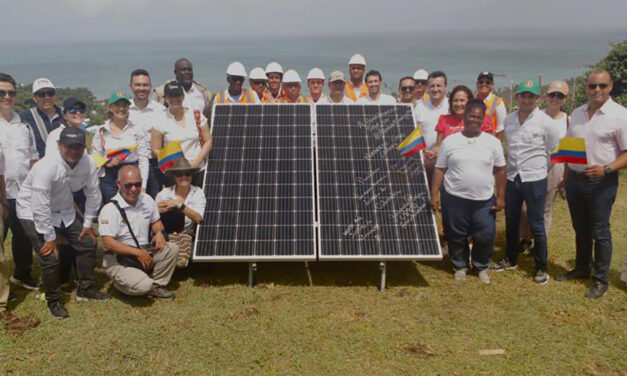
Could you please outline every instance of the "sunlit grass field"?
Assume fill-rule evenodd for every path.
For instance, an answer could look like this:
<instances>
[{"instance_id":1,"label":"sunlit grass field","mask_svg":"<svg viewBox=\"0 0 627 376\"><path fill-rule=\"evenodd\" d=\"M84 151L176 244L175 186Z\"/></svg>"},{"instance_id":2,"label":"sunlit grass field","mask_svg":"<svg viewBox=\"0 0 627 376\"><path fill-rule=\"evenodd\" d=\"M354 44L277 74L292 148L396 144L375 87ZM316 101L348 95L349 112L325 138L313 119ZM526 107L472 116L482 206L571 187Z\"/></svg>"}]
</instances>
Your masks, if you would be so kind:
<instances>
[{"instance_id":1,"label":"sunlit grass field","mask_svg":"<svg viewBox=\"0 0 627 376\"><path fill-rule=\"evenodd\" d=\"M101 269L96 270L100 285L114 296L106 303L78 303L68 297L69 320L57 321L48 314L44 302L35 299L35 293L16 289L17 300L9 305L19 315L33 314L43 319L40 327L15 338L0 332L0 370L3 374L74 375L187 375L191 374L246 375L274 374L297 375L527 375L627 375L627 290L619 278L623 262L627 256L627 174L623 174L612 217L614 247L609 290L601 300L589 300L582 297L592 282L555 282L553 276L574 266L574 237L565 200L557 198L553 230L549 238L549 270L552 281L542 287L532 283L533 259L522 255L519 270L491 275L492 285L482 285L474 275L461 284L453 280L450 261L418 263L410 262L388 262L388 288L384 293L378 292L379 270L376 262L309 263L309 273L303 263L259 263L257 287L247 288L247 264L198 264L183 272L177 272L171 285L178 298L168 302L123 297L115 292ZM495 259L503 257L504 231L503 214L500 212ZM482 350L498 350L500 355L480 355Z\"/></svg>"}]
</instances>

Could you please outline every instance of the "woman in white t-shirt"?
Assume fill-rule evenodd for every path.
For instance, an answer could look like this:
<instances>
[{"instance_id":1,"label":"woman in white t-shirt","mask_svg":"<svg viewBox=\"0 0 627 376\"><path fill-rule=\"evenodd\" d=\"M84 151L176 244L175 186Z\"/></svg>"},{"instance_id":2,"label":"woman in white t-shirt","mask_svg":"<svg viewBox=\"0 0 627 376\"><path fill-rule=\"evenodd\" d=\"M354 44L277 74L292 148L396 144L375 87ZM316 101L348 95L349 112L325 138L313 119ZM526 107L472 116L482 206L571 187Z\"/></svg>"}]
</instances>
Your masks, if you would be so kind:
<instances>
[{"instance_id":1,"label":"woman in white t-shirt","mask_svg":"<svg viewBox=\"0 0 627 376\"><path fill-rule=\"evenodd\" d=\"M439 210L441 205L442 215L449 252L455 271L455 280L465 280L469 267L468 263L470 254L468 237L473 238L472 259L473 268L478 270L480 280L484 283L490 283L488 271L492 255L496 229L495 212L503 209L504 203L506 180L505 169L506 164L502 146L499 140L490 134L481 131L486 108L482 100L472 98L466 105L464 116L464 131L448 136L442 143L435 166L431 189L431 199L434 210ZM494 194L494 184L496 180L497 190L496 198Z\"/></svg>"},{"instance_id":2,"label":"woman in white t-shirt","mask_svg":"<svg viewBox=\"0 0 627 376\"><path fill-rule=\"evenodd\" d=\"M182 87L177 81L171 81L164 86L164 95L165 103L168 109L165 114L165 121L155 126L152 131L152 150L157 156L160 149L169 143L175 141L180 141L181 147L185 158L189 163L191 167L200 169L200 172L196 173L192 180L192 184L196 186L202 186L203 178L208 155L212 145L212 140L208 125L207 120L201 112L193 110L183 106L184 92Z\"/></svg>"}]
</instances>

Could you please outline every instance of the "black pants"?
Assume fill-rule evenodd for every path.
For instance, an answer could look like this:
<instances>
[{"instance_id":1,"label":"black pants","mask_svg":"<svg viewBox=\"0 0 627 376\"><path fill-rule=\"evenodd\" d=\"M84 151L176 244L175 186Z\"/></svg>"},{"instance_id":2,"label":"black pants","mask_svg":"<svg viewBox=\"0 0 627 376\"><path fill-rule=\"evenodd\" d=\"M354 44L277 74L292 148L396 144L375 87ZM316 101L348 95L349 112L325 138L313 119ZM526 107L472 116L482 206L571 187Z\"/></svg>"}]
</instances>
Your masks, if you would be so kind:
<instances>
[{"instance_id":1,"label":"black pants","mask_svg":"<svg viewBox=\"0 0 627 376\"><path fill-rule=\"evenodd\" d=\"M10 227L12 234L12 245L11 243L13 260L15 264L14 277L20 280L28 280L33 277L31 276L33 259L31 242L25 232L20 221L17 217L16 210L16 199L8 199L9 211L10 211L9 216L4 222L4 234L5 238Z\"/></svg>"},{"instance_id":2,"label":"black pants","mask_svg":"<svg viewBox=\"0 0 627 376\"><path fill-rule=\"evenodd\" d=\"M76 253L76 268L78 283L77 290L80 292L95 286L94 275L94 270L96 259L96 245L90 237L86 236L79 240L78 237L82 228L82 223L77 219L68 227L63 226L60 228L55 227L55 232L62 235L72 246ZM60 261L53 252L43 257L40 251L45 242L42 235L37 233L34 222L30 220L21 220L21 224L37 252L41 267L41 276L47 302L52 302L60 299L61 295L60 286Z\"/></svg>"},{"instance_id":3,"label":"black pants","mask_svg":"<svg viewBox=\"0 0 627 376\"><path fill-rule=\"evenodd\" d=\"M147 185L146 193L147 193L154 199L161 190L165 183L165 177L161 171L158 166L158 162L157 158L152 158L148 161L150 162L149 169Z\"/></svg>"}]
</instances>

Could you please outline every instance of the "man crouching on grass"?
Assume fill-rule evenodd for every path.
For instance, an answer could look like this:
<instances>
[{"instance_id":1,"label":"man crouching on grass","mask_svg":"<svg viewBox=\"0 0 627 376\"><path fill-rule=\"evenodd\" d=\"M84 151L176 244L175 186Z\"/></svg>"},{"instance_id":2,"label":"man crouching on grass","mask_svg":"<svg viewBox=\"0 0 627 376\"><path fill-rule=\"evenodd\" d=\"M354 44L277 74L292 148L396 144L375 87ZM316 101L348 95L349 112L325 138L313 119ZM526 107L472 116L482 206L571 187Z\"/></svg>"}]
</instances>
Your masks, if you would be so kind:
<instances>
[{"instance_id":1,"label":"man crouching on grass","mask_svg":"<svg viewBox=\"0 0 627 376\"><path fill-rule=\"evenodd\" d=\"M103 207L99 216L99 231L103 241L103 247L107 250L103 258L103 265L115 288L126 295L137 296L147 296L160 299L173 299L175 294L165 290L175 269L179 246L173 243L166 243L163 226L156 203L150 196L142 192L142 180L139 169L132 164L119 169L117 184L119 190L109 203ZM150 229L155 234L148 243Z\"/></svg>"}]
</instances>

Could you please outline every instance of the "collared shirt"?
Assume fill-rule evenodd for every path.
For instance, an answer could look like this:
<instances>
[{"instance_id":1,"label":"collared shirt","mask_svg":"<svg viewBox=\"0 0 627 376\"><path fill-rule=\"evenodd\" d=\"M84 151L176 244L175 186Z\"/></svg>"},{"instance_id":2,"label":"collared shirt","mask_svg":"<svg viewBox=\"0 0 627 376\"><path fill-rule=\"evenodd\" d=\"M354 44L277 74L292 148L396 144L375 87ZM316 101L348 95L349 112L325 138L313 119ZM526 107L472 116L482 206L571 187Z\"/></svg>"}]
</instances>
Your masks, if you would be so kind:
<instances>
[{"instance_id":1,"label":"collared shirt","mask_svg":"<svg viewBox=\"0 0 627 376\"><path fill-rule=\"evenodd\" d=\"M199 135L199 131L197 127L193 110L187 109L185 113L185 122L184 127L180 126L172 114L167 110L165 114L166 121L155 128L163 137L163 144L164 146L173 141L180 141L184 156L190 162L197 158L201 151ZM200 125L202 126L207 120L201 112Z\"/></svg>"},{"instance_id":2,"label":"collared shirt","mask_svg":"<svg viewBox=\"0 0 627 376\"><path fill-rule=\"evenodd\" d=\"M132 163L137 162L142 179L142 188L146 188L147 184L150 154L148 154L149 147L147 145L148 141L143 128L129 121L119 135L113 135L110 126L110 120L103 124L94 135L91 146L90 154L98 154L105 158L110 151L126 148L137 147L124 160L125 163ZM104 165L100 172L100 176L104 176Z\"/></svg>"},{"instance_id":3,"label":"collared shirt","mask_svg":"<svg viewBox=\"0 0 627 376\"><path fill-rule=\"evenodd\" d=\"M397 103L397 102L393 96L381 93L380 93L378 97L376 99L372 99L370 95L367 95L362 97L357 100L357 104L366 104L389 105L393 105Z\"/></svg>"},{"instance_id":4,"label":"collared shirt","mask_svg":"<svg viewBox=\"0 0 627 376\"><path fill-rule=\"evenodd\" d=\"M130 224L132 230L140 246L149 244L149 232L151 224L160 220L160 216L155 201L148 195L141 192L136 203L133 207L122 196L119 192L111 199L118 202L119 207L124 210ZM107 203L102 209L98 218L99 228L99 232L101 236L110 236L125 244L135 248L137 247L128 227L119 211L113 203Z\"/></svg>"},{"instance_id":5,"label":"collared shirt","mask_svg":"<svg viewBox=\"0 0 627 376\"><path fill-rule=\"evenodd\" d=\"M357 102L359 98L363 97L369 94L369 90L364 81L360 87L355 87L351 80L345 81L345 95L353 101L353 102Z\"/></svg>"},{"instance_id":6,"label":"collared shirt","mask_svg":"<svg viewBox=\"0 0 627 376\"><path fill-rule=\"evenodd\" d=\"M332 98L329 96L320 99L316 104L325 104L323 105L330 104L356 104L353 100L348 97L344 95L341 101L339 102L334 102Z\"/></svg>"},{"instance_id":7,"label":"collared shirt","mask_svg":"<svg viewBox=\"0 0 627 376\"><path fill-rule=\"evenodd\" d=\"M441 115L449 114L449 105L448 98L444 97L441 103L436 108L433 104L431 100L424 102L422 101L418 103L415 109L415 117L417 126L421 126L427 149L430 149L436 144L437 138L437 133L435 129Z\"/></svg>"},{"instance_id":8,"label":"collared shirt","mask_svg":"<svg viewBox=\"0 0 627 376\"><path fill-rule=\"evenodd\" d=\"M184 95L183 106L193 110L197 110L204 114L205 109L205 105L206 105L204 96L202 91L197 87L195 83L190 86L191 87L189 91L184 91Z\"/></svg>"},{"instance_id":9,"label":"collared shirt","mask_svg":"<svg viewBox=\"0 0 627 376\"><path fill-rule=\"evenodd\" d=\"M523 124L519 123L518 110L508 115L505 120L505 132L508 144L507 167L507 179L513 182L518 174L522 182L537 181L546 178L548 173L547 160L559 141L559 132L557 128L553 126L553 120L541 110L536 107L525 120Z\"/></svg>"},{"instance_id":10,"label":"collared shirt","mask_svg":"<svg viewBox=\"0 0 627 376\"><path fill-rule=\"evenodd\" d=\"M31 112L31 108L20 113L20 117L22 121L30 125L33 131L34 137L39 158L42 158L45 154L46 142L47 136L41 135L39 129ZM33 107L42 119L47 132L48 134L60 126L63 122L62 111L60 107L55 105L55 113L51 118L37 107Z\"/></svg>"},{"instance_id":11,"label":"collared shirt","mask_svg":"<svg viewBox=\"0 0 627 376\"><path fill-rule=\"evenodd\" d=\"M164 119L166 108L161 104L153 100L149 100L148 104L141 110L135 103L134 97L130 106L129 107L129 120L130 122L139 126L149 135L151 130L155 125L164 121Z\"/></svg>"},{"instance_id":12,"label":"collared shirt","mask_svg":"<svg viewBox=\"0 0 627 376\"><path fill-rule=\"evenodd\" d=\"M613 162L621 152L627 150L627 109L610 98L590 118L588 112L588 104L585 104L575 109L571 115L570 125L567 132L567 137L572 137L585 138L586 155L589 166L596 165L605 166ZM586 165L574 164L568 164L568 167L574 171L581 172L585 171Z\"/></svg>"},{"instance_id":13,"label":"collared shirt","mask_svg":"<svg viewBox=\"0 0 627 376\"><path fill-rule=\"evenodd\" d=\"M206 198L203 189L192 185L190 188L190 191L185 199L184 204L191 209L197 213L202 217L204 217L204 215L206 204ZM155 201L158 203L165 200L175 199L177 196L175 190L175 186L170 187L166 187L156 195ZM185 227L191 227L193 224L192 220L185 215Z\"/></svg>"},{"instance_id":14,"label":"collared shirt","mask_svg":"<svg viewBox=\"0 0 627 376\"><path fill-rule=\"evenodd\" d=\"M6 168L5 173L5 185L8 199L13 199L17 198L18 192L30 169L31 165L31 161L35 161L39 159L32 128L26 123L22 122L20 117L17 113L13 112L13 118L8 122L0 115L0 145L4 151Z\"/></svg>"},{"instance_id":15,"label":"collared shirt","mask_svg":"<svg viewBox=\"0 0 627 376\"><path fill-rule=\"evenodd\" d=\"M21 219L32 220L38 233L43 235L45 241L56 240L55 227L69 226L75 221L76 213L72 192L83 190L86 198L83 227L90 228L97 215L101 200L101 195L95 162L87 155L83 155L75 167L70 167L59 154L45 157L33 166L22 186L17 198L17 216Z\"/></svg>"}]
</instances>

